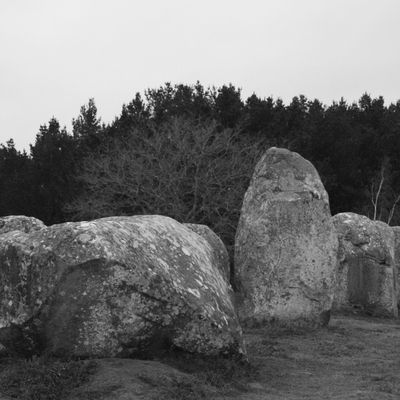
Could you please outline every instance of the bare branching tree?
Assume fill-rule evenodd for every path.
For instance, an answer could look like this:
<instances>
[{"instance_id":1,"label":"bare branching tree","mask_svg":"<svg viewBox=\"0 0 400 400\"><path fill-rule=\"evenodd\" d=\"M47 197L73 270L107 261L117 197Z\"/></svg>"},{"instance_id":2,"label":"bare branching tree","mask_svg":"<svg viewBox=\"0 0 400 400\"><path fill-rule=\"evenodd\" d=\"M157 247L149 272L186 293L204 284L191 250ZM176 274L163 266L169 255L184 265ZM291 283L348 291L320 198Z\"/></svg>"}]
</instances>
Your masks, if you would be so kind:
<instances>
[{"instance_id":1,"label":"bare branching tree","mask_svg":"<svg viewBox=\"0 0 400 400\"><path fill-rule=\"evenodd\" d=\"M397 205L400 200L400 194L395 197L397 198L395 198L389 213L387 221L387 223L389 226L391 222L395 213L395 210Z\"/></svg>"},{"instance_id":2,"label":"bare branching tree","mask_svg":"<svg viewBox=\"0 0 400 400\"><path fill-rule=\"evenodd\" d=\"M379 171L370 186L369 195L372 206L372 212L368 212L368 216L371 215L372 220L378 220L383 221L390 225L394 220L398 221L398 216L396 213L397 206L400 201L400 194L396 191L393 182L389 160L386 157L382 162Z\"/></svg>"},{"instance_id":3,"label":"bare branching tree","mask_svg":"<svg viewBox=\"0 0 400 400\"><path fill-rule=\"evenodd\" d=\"M377 220L377 215L379 198L385 178L384 173L385 175L385 165L383 161L380 171L380 177L378 185L374 182L372 182L371 187L371 200L373 207L373 220ZM377 190L376 187L377 186Z\"/></svg>"},{"instance_id":4,"label":"bare branching tree","mask_svg":"<svg viewBox=\"0 0 400 400\"><path fill-rule=\"evenodd\" d=\"M96 218L113 215L160 214L170 216L182 222L192 222L208 225L224 238L228 245L233 243L236 226L243 198L260 151L258 145L243 138L238 129L220 129L215 122L195 122L179 118L171 120L160 127L152 126L142 129L133 129L128 138L112 140L95 154L91 154L84 162L79 178L83 189L79 196L66 207L72 219L79 220Z\"/></svg>"}]
</instances>

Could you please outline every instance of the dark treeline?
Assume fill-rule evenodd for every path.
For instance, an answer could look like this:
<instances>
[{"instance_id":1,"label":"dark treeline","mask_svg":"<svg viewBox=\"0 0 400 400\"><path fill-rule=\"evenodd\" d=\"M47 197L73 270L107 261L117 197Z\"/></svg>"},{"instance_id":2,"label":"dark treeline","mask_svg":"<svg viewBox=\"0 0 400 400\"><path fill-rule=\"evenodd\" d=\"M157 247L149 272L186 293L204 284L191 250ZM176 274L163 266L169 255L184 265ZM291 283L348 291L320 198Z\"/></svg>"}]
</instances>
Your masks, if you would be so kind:
<instances>
[{"instance_id":1,"label":"dark treeline","mask_svg":"<svg viewBox=\"0 0 400 400\"><path fill-rule=\"evenodd\" d=\"M385 105L382 97L373 99L365 93L357 104L349 104L343 99L328 106L302 96L294 97L288 106L279 99L263 99L253 95L244 101L239 89L231 85L206 89L198 82L195 86L166 84L160 88L147 90L143 97L138 93L130 103L122 106L121 114L109 125L102 124L93 99L80 109L80 114L73 121L73 132L67 132L54 117L40 128L29 154L17 151L12 140L0 146L0 215L19 214L34 216L49 224L72 220L91 219L103 216L156 213L168 215L180 221L207 224L223 237L228 246L232 245L242 200L256 161L262 152L270 146L285 147L298 152L316 166L329 194L332 213L352 211L396 225L400 223L400 211L396 207L400 195L400 103Z\"/></svg>"}]
</instances>

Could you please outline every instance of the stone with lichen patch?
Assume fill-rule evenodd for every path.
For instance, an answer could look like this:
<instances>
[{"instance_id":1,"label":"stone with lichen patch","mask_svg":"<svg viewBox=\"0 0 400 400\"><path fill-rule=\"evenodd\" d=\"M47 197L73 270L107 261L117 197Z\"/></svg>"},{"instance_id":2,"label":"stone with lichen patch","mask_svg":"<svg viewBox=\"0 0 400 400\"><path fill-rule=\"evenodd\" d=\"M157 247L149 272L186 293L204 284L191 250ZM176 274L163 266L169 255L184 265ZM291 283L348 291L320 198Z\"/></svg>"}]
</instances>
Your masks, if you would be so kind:
<instances>
[{"instance_id":1,"label":"stone with lichen patch","mask_svg":"<svg viewBox=\"0 0 400 400\"><path fill-rule=\"evenodd\" d=\"M224 244L218 235L211 229L207 225L188 223L183 224L183 225L199 235L205 242L201 245L208 249L207 250L214 261L215 264L221 272L224 277L229 281L231 273L230 269L229 256L226 248Z\"/></svg>"},{"instance_id":2,"label":"stone with lichen patch","mask_svg":"<svg viewBox=\"0 0 400 400\"><path fill-rule=\"evenodd\" d=\"M329 320L329 315L332 304L335 276L336 255L338 244L337 236L331 220L328 196L317 172L313 165L298 154L285 149L270 148L263 156L256 166L250 185L245 195L235 240L235 283L239 290L238 303L239 317L243 323L248 325L274 322L291 326L298 325L313 326L326 324Z\"/></svg>"},{"instance_id":3,"label":"stone with lichen patch","mask_svg":"<svg viewBox=\"0 0 400 400\"><path fill-rule=\"evenodd\" d=\"M339 247L337 271L337 287L335 291L334 310L344 310L353 307L375 315L392 315L397 313L397 294L396 290L397 280L395 257L395 233L391 227L380 221L372 221L368 217L352 213L339 213L332 218L339 237Z\"/></svg>"},{"instance_id":4,"label":"stone with lichen patch","mask_svg":"<svg viewBox=\"0 0 400 400\"><path fill-rule=\"evenodd\" d=\"M133 217L111 217L87 222L65 223L28 233L13 231L0 237L0 332L11 326L27 327L33 320L44 351L53 354L81 357L105 357L147 355L163 348L175 347L185 351L206 355L232 354L236 356L244 354L241 331L232 302L232 289L216 264L214 255L196 233L171 218L159 216L137 216ZM9 337L3 343L9 343Z\"/></svg>"},{"instance_id":5,"label":"stone with lichen patch","mask_svg":"<svg viewBox=\"0 0 400 400\"><path fill-rule=\"evenodd\" d=\"M40 230L46 228L43 222L33 217L21 216L16 216L12 215L10 216L0 217L0 235L14 230L21 231L27 233L34 231Z\"/></svg>"}]
</instances>

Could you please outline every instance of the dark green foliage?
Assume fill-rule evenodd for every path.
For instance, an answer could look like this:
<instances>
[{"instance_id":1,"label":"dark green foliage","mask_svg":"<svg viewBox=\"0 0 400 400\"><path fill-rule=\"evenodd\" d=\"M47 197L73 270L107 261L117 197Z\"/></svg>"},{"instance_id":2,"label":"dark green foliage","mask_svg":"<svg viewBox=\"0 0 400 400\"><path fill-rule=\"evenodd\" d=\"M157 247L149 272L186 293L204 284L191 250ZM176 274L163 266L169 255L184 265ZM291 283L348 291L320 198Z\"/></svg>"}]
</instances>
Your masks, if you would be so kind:
<instances>
[{"instance_id":1,"label":"dark green foliage","mask_svg":"<svg viewBox=\"0 0 400 400\"><path fill-rule=\"evenodd\" d=\"M272 125L274 117L275 105L273 99L270 97L264 100L259 98L254 94L248 98L245 105L244 112L245 117L243 123L244 130L249 133L253 135L262 135L270 137L271 139L275 139L274 133L272 131Z\"/></svg>"},{"instance_id":2,"label":"dark green foliage","mask_svg":"<svg viewBox=\"0 0 400 400\"><path fill-rule=\"evenodd\" d=\"M199 82L194 86L190 86L181 84L173 86L169 83L166 83L165 86L157 89L150 89L145 92L149 112L150 110L151 119L157 123L164 122L171 117L188 117L196 119L208 119L214 117L215 111L215 94L209 89L205 90Z\"/></svg>"},{"instance_id":3,"label":"dark green foliage","mask_svg":"<svg viewBox=\"0 0 400 400\"><path fill-rule=\"evenodd\" d=\"M75 163L77 143L73 137L67 133L65 129L60 129L60 125L56 119L52 118L47 125L41 126L39 132L36 137L35 145L31 147L33 196L32 211L27 215L33 215L47 224L62 222L63 218L62 207L65 202L70 200L74 192L74 187Z\"/></svg>"},{"instance_id":4,"label":"dark green foliage","mask_svg":"<svg viewBox=\"0 0 400 400\"><path fill-rule=\"evenodd\" d=\"M167 83L162 87L146 90L143 98L138 92L130 103L122 106L121 114L109 125L101 125L93 98L81 108L79 116L73 120L73 135L68 134L54 118L41 127L30 155L16 151L12 140L0 147L0 215L23 214L35 216L50 224L72 218L93 218L112 214L163 213L184 222L205 223L217 231L228 245L232 245L241 202L258 155L271 146L285 147L298 152L313 163L319 172L329 194L332 213L351 211L400 225L400 212L395 201L400 202L400 101L386 106L382 97L374 99L364 93L357 104L349 104L343 99L328 106L300 95L286 105L280 99L260 98L253 94L244 102L241 97L241 90L230 84L217 88L204 88L198 81L194 86ZM84 199L88 204L98 204L84 212L75 206ZM97 187L88 181L94 177L102 185ZM377 192L381 185L381 190L376 203Z\"/></svg>"},{"instance_id":5,"label":"dark green foliage","mask_svg":"<svg viewBox=\"0 0 400 400\"><path fill-rule=\"evenodd\" d=\"M16 150L12 138L5 145L0 145L0 215L15 214L13 215L23 214L30 215L32 212L32 201L34 200L32 178L33 172L32 165L32 161L25 152L22 153Z\"/></svg>"},{"instance_id":6,"label":"dark green foliage","mask_svg":"<svg viewBox=\"0 0 400 400\"><path fill-rule=\"evenodd\" d=\"M97 108L95 104L94 99L89 99L89 102L87 106L86 105L82 106L80 114L77 119L73 119L72 123L73 127L73 134L75 138L90 140L95 140L98 133L100 129L100 119L97 118Z\"/></svg>"},{"instance_id":7,"label":"dark green foliage","mask_svg":"<svg viewBox=\"0 0 400 400\"><path fill-rule=\"evenodd\" d=\"M214 94L215 100L215 115L217 120L221 123L224 128L232 128L236 126L241 121L244 105L241 99L241 91L230 84L229 86L223 86Z\"/></svg>"}]
</instances>

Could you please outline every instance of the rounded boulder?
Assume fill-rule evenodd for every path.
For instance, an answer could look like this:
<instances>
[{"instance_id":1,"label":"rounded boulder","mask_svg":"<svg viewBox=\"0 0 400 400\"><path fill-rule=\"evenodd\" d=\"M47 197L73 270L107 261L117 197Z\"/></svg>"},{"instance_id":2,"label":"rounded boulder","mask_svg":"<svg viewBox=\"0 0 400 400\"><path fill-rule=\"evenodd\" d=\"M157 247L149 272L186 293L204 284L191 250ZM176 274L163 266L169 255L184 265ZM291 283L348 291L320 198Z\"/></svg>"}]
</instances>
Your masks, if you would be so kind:
<instances>
[{"instance_id":1,"label":"rounded boulder","mask_svg":"<svg viewBox=\"0 0 400 400\"><path fill-rule=\"evenodd\" d=\"M211 356L222 355L243 356L245 352L240 328L232 300L232 290L203 239L190 229L169 217L154 216L111 217L87 222L65 223L28 233L13 231L0 237L0 343L15 352L46 353L79 357L147 356L165 349L175 348L188 352Z\"/></svg>"}]
</instances>

